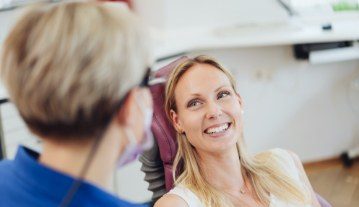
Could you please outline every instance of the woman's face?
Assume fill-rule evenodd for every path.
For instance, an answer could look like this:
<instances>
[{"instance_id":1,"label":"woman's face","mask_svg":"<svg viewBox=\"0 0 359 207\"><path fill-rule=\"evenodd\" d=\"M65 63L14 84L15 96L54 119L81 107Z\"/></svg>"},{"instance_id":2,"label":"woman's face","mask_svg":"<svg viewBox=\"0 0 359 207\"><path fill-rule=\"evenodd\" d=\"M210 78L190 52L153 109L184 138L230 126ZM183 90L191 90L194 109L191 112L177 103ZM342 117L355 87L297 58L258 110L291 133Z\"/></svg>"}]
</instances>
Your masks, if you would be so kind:
<instances>
[{"instance_id":1,"label":"woman's face","mask_svg":"<svg viewBox=\"0 0 359 207\"><path fill-rule=\"evenodd\" d=\"M214 152L219 152L227 150L234 147L240 136L241 126L241 102L240 98L235 92L227 76L221 71L215 67L207 64L196 64L183 74L176 86L175 91L175 100L177 108L177 112L171 111L172 120L176 129L185 133L187 138L191 144L195 147L197 151Z\"/></svg>"}]
</instances>

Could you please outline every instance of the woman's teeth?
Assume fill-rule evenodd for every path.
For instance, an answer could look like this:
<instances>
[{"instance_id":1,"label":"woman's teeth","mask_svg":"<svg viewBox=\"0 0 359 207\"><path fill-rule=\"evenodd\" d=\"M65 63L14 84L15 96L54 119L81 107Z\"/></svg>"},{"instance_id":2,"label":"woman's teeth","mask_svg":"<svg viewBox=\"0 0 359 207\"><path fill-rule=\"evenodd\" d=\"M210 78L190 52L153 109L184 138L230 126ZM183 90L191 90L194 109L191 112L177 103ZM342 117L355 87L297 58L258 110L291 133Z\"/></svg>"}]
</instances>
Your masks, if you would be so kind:
<instances>
[{"instance_id":1,"label":"woman's teeth","mask_svg":"<svg viewBox=\"0 0 359 207\"><path fill-rule=\"evenodd\" d=\"M205 131L206 134L210 134L219 133L225 131L229 128L230 124L231 123L226 123L222 125L220 125L220 126L207 129Z\"/></svg>"}]
</instances>

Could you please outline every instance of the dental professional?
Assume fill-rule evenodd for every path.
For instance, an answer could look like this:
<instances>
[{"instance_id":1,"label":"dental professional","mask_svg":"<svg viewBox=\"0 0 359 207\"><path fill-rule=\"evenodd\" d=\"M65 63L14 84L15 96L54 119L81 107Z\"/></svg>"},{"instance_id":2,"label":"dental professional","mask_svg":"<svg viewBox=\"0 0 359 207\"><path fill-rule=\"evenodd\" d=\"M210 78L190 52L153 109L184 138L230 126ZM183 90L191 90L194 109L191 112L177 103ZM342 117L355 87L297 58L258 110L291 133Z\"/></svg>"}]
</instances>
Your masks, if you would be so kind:
<instances>
[{"instance_id":1,"label":"dental professional","mask_svg":"<svg viewBox=\"0 0 359 207\"><path fill-rule=\"evenodd\" d=\"M206 56L200 56L193 58L189 58L180 63L169 76L166 87L165 98L165 111L167 116L176 130L177 134L178 149L173 167L175 187L157 201L154 207L232 207L236 206L257 207L320 207L318 201L297 155L289 151L278 148L251 155L247 152L243 137L243 101L237 90L235 80L229 71L213 58Z\"/></svg>"},{"instance_id":2,"label":"dental professional","mask_svg":"<svg viewBox=\"0 0 359 207\"><path fill-rule=\"evenodd\" d=\"M24 146L19 147L14 160L4 160L0 162L0 206L17 207L27 206L46 207L58 206L89 207L109 206L124 207L141 207L145 205L131 203L114 195L113 188L115 170L134 160L143 150L151 146L153 140L150 130L152 115L152 100L147 85L149 74L147 68L152 62L147 36L143 26L135 16L128 11L106 3L93 1L82 1L38 5L28 10L17 22L3 43L0 71L2 80L6 87L12 103L14 103L26 125L42 141L42 152L38 153Z\"/></svg>"}]
</instances>

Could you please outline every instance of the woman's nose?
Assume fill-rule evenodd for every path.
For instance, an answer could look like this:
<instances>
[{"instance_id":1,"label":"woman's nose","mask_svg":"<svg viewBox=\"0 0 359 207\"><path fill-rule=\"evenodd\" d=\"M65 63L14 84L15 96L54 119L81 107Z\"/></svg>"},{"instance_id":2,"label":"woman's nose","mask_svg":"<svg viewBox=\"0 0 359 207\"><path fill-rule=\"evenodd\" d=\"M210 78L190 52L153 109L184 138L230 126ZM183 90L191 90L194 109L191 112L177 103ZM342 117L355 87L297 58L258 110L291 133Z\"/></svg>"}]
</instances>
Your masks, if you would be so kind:
<instances>
[{"instance_id":1,"label":"woman's nose","mask_svg":"<svg viewBox=\"0 0 359 207\"><path fill-rule=\"evenodd\" d=\"M216 103L208 103L207 108L206 118L209 119L214 119L222 115L222 111L220 105L219 105Z\"/></svg>"}]
</instances>

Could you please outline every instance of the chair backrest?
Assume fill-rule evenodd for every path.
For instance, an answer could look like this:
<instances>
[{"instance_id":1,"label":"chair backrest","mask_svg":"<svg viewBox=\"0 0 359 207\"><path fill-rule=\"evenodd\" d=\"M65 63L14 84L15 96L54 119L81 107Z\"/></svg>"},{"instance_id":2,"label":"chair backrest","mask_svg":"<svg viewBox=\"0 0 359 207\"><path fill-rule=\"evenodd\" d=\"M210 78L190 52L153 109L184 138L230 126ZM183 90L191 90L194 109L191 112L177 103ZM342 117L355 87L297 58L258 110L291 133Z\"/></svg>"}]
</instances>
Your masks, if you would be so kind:
<instances>
[{"instance_id":1,"label":"chair backrest","mask_svg":"<svg viewBox=\"0 0 359 207\"><path fill-rule=\"evenodd\" d=\"M172 176L173 172L172 168L174 159L177 151L177 147L176 136L175 130L166 116L164 106L165 86L167 82L169 75L174 68L178 65L189 58L184 56L179 58L158 70L154 75L155 79L159 80L158 83L151 86L150 89L153 98L154 108L154 113L152 125L152 130L158 144L158 148L160 153L160 157L162 161L164 168L165 180L166 192L173 188L174 181ZM331 205L323 198L318 194L316 194L318 200L322 207L331 207Z\"/></svg>"},{"instance_id":2,"label":"chair backrest","mask_svg":"<svg viewBox=\"0 0 359 207\"><path fill-rule=\"evenodd\" d=\"M184 56L174 61L154 73L155 80L161 80L156 84L151 86L150 89L153 98L154 108L154 113L152 125L152 130L158 144L161 159L163 163L165 173L165 177L166 191L170 190L173 186L172 167L173 163L177 150L176 134L174 129L166 116L164 109L164 104L165 86L167 82L168 76L175 67L182 62L188 58Z\"/></svg>"}]
</instances>

